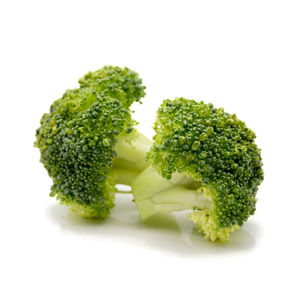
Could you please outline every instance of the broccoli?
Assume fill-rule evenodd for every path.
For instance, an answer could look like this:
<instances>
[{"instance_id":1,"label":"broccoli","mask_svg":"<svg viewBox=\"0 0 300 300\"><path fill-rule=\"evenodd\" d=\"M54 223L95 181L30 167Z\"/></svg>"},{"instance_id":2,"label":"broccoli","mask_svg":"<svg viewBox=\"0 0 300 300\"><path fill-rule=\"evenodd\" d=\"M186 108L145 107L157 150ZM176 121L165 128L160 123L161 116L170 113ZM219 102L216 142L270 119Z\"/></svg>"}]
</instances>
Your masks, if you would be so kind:
<instances>
[{"instance_id":1,"label":"broccoli","mask_svg":"<svg viewBox=\"0 0 300 300\"><path fill-rule=\"evenodd\" d=\"M127 68L122 69L122 68L110 66L106 66L94 72L88 72L83 78L79 79L79 83L81 88L92 88L97 91L99 95L104 96L109 96L118 100L126 107L129 108L133 102L137 101L141 103L140 99L145 96L145 88L142 84L142 80L138 77L137 73Z\"/></svg>"},{"instance_id":2,"label":"broccoli","mask_svg":"<svg viewBox=\"0 0 300 300\"><path fill-rule=\"evenodd\" d=\"M145 161L145 155L150 146L151 142L134 128L135 122L131 117L131 112L129 108L132 102L139 101L145 94L141 80L136 73L127 68L122 69L118 67L107 66L95 72L90 72L79 80L80 87L72 90L67 90L63 96L51 105L50 112L43 115L40 126L36 132L36 140L34 144L40 151L40 159L53 181L50 196L56 196L58 200L83 216L89 218L106 218L114 204L114 197L117 190L115 184L131 184L132 180L148 165Z\"/></svg>"},{"instance_id":3,"label":"broccoli","mask_svg":"<svg viewBox=\"0 0 300 300\"><path fill-rule=\"evenodd\" d=\"M156 133L153 138L153 144L146 158L152 163L132 183L132 189L135 201L142 221L159 212L171 212L191 209L192 211L188 216L203 235L213 241L217 240L226 241L234 230L238 228L255 212L256 198L258 187L263 179L262 163L260 150L255 143L255 133L246 127L245 123L238 119L236 115L227 113L221 108L217 109L211 104L180 98L173 100L164 100L158 111L154 127Z\"/></svg>"}]
</instances>

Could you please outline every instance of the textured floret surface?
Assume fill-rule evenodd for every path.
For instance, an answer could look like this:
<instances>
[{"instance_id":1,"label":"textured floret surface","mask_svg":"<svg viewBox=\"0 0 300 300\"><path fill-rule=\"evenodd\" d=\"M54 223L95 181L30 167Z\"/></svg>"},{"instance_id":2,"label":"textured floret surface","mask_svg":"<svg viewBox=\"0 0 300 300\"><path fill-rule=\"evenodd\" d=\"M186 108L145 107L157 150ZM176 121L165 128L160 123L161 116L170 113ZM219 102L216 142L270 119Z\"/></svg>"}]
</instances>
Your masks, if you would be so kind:
<instances>
[{"instance_id":1,"label":"textured floret surface","mask_svg":"<svg viewBox=\"0 0 300 300\"><path fill-rule=\"evenodd\" d=\"M212 199L212 209L206 212L194 210L190 217L207 237L211 237L221 230L226 229L229 233L240 226L255 212L256 196L259 185L263 179L261 152L255 143L255 133L247 127L244 122L238 119L236 115L227 113L222 109L216 109L213 105L177 97L175 100L165 100L157 112L157 117L154 128L156 133L153 139L154 143L147 157L163 178L170 179L175 172L183 173L201 184L200 190ZM228 239L217 236L213 239L219 238L224 240ZM224 236L221 231L220 236Z\"/></svg>"},{"instance_id":2,"label":"textured floret surface","mask_svg":"<svg viewBox=\"0 0 300 300\"><path fill-rule=\"evenodd\" d=\"M126 67L122 68L114 66L106 66L96 71L87 73L86 75L79 80L80 87L83 88L87 87L91 87L97 91L99 95L103 96L107 96L107 95L119 100L125 107L129 107L134 102L140 102L140 99L145 96L145 86L142 85L142 80L137 73Z\"/></svg>"},{"instance_id":3,"label":"textured floret surface","mask_svg":"<svg viewBox=\"0 0 300 300\"><path fill-rule=\"evenodd\" d=\"M101 96L90 87L67 91L62 98L56 101L51 107L50 113L44 114L41 120L41 126L37 131L35 144L41 151L41 160L53 181L53 185L51 189L51 196L56 196L64 204L79 212L83 217L96 217L105 218L113 206L115 180L110 174L112 163L116 155L114 148L118 136L132 131L133 122L130 116L130 111L122 105L119 101L109 97Z\"/></svg>"}]
</instances>

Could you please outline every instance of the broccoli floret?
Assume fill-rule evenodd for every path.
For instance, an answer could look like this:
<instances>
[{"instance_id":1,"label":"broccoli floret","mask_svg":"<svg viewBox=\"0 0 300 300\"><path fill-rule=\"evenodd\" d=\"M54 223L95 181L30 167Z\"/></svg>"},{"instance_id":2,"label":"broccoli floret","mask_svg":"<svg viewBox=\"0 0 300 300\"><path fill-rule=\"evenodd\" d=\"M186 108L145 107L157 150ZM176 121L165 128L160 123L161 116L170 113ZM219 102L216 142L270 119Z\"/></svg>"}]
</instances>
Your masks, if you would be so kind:
<instances>
[{"instance_id":1,"label":"broccoli floret","mask_svg":"<svg viewBox=\"0 0 300 300\"><path fill-rule=\"evenodd\" d=\"M92 217L103 218L107 217L113 204L116 191L115 184L128 184L148 165L145 161L145 155L150 146L151 142L133 127L136 123L131 117L131 112L127 106L133 101L140 101L139 95L144 95L144 88L136 73L130 70L111 67L106 67L100 70L85 76L90 80L79 88L72 90L67 90L63 97L55 101L50 108L50 112L43 115L40 128L36 132L35 146L40 149L41 160L53 181L50 196L56 196L61 203L66 205L84 217ZM122 95L121 100L115 99L116 95ZM126 94L127 87L129 87L130 93ZM100 80L97 74L102 74ZM108 83L106 89L104 83Z\"/></svg>"},{"instance_id":2,"label":"broccoli floret","mask_svg":"<svg viewBox=\"0 0 300 300\"><path fill-rule=\"evenodd\" d=\"M128 68L123 68L111 66L106 66L94 72L87 73L84 77L79 80L80 88L90 87L94 88L100 95L107 95L119 100L125 107L129 108L134 101L141 102L140 99L145 96L145 88L142 84L142 79L138 77L136 72L133 71Z\"/></svg>"},{"instance_id":3,"label":"broccoli floret","mask_svg":"<svg viewBox=\"0 0 300 300\"><path fill-rule=\"evenodd\" d=\"M213 105L177 97L174 101L165 100L158 110L154 128L156 132L153 145L147 155L147 159L153 164L147 168L133 181L132 186L134 197L141 219L144 220L159 212L167 212L193 209L188 216L205 236L213 241L218 240L224 241L228 240L231 232L238 228L255 212L256 194L259 186L263 179L262 163L260 150L255 143L255 133L246 127L245 123L238 119L236 115L227 113L222 109L216 109Z\"/></svg>"}]
</instances>

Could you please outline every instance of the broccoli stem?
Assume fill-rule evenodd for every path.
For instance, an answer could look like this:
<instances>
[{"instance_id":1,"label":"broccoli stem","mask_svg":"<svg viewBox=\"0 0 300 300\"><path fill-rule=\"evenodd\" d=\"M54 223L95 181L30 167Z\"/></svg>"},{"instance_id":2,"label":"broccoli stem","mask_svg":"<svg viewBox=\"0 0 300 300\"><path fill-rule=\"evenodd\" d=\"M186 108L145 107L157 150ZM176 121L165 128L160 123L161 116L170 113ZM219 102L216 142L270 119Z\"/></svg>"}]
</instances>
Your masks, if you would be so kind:
<instances>
[{"instance_id":1,"label":"broccoli stem","mask_svg":"<svg viewBox=\"0 0 300 300\"><path fill-rule=\"evenodd\" d=\"M121 194L132 194L132 192L130 191L125 191L117 189L116 188L116 193Z\"/></svg>"},{"instance_id":2,"label":"broccoli stem","mask_svg":"<svg viewBox=\"0 0 300 300\"><path fill-rule=\"evenodd\" d=\"M201 184L186 176L178 173L174 174L171 180L163 179L152 166L148 166L132 183L132 189L134 196L135 202L139 211L141 220L143 221L155 214L159 212L166 212L179 211L197 208L200 209L211 209L212 201L200 191Z\"/></svg>"},{"instance_id":3,"label":"broccoli stem","mask_svg":"<svg viewBox=\"0 0 300 300\"><path fill-rule=\"evenodd\" d=\"M115 147L115 151L117 152L117 156L114 161L113 166L111 171L114 176L116 176L116 184L131 185L132 181L150 164L144 160L147 152L153 143L149 139L139 132L135 130L128 135L120 136L117 143Z\"/></svg>"}]
</instances>

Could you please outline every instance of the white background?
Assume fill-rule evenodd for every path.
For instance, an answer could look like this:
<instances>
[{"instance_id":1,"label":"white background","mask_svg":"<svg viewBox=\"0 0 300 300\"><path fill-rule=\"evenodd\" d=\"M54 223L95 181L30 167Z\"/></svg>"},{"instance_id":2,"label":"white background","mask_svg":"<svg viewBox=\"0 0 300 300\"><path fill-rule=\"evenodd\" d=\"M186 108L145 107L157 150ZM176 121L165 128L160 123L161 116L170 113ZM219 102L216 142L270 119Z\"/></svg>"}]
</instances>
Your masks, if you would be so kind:
<instances>
[{"instance_id":1,"label":"white background","mask_svg":"<svg viewBox=\"0 0 300 300\"><path fill-rule=\"evenodd\" d=\"M300 266L299 229L299 165L300 35L299 1L212 1L32 1L0 1L0 93L1 151L0 160L1 191L0 220L0 299L234 299L299 299L299 270ZM143 105L135 105L135 118L140 122L139 129L151 138L155 112L162 99L180 96L207 101L238 115L257 135L257 143L262 149L265 177L258 194L257 212L227 244L210 243L194 232L192 223L182 214L156 218L156 222L140 225L137 212L129 197L118 197L110 218L103 222L90 222L79 218L48 196L51 181L39 161L39 151L32 146L42 113L47 112L52 101L60 97L65 89L77 87L77 79L90 70L95 70L107 64L127 66L139 72L148 90Z\"/></svg>"}]
</instances>

